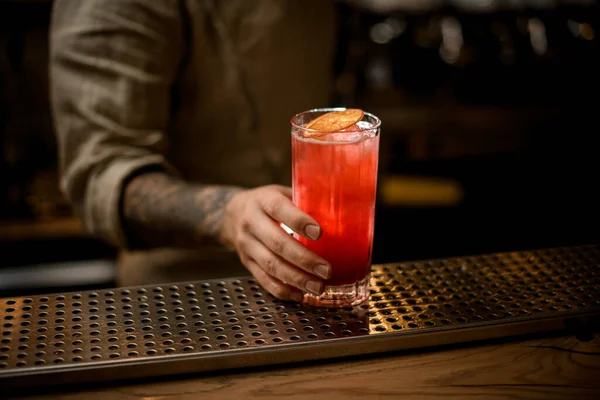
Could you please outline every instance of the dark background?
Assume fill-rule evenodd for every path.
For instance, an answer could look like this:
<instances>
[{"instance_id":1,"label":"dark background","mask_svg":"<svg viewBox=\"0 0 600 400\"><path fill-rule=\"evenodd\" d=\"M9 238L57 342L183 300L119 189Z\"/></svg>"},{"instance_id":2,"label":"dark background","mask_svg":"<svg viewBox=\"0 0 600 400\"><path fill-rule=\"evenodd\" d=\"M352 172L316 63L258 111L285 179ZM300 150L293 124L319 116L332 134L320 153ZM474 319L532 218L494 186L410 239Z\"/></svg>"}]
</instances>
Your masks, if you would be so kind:
<instances>
[{"instance_id":1,"label":"dark background","mask_svg":"<svg viewBox=\"0 0 600 400\"><path fill-rule=\"evenodd\" d=\"M370 8L352 7L340 1L340 36L335 64L336 88L332 94L333 104L362 107L383 119L374 263L599 242L598 121L600 8L594 1L373 1ZM115 249L84 233L58 189L55 140L49 112L47 78L47 38L51 1L0 0L0 178L0 294L27 293L113 285Z\"/></svg>"}]
</instances>

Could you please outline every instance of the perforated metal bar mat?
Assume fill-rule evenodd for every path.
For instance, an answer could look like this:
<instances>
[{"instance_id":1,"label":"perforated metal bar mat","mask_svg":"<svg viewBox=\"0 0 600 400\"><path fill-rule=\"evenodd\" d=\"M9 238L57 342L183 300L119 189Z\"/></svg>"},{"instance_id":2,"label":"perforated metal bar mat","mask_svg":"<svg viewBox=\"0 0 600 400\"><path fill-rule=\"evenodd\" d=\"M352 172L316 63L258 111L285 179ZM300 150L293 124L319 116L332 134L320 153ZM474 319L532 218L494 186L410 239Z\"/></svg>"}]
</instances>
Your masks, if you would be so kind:
<instances>
[{"instance_id":1,"label":"perforated metal bar mat","mask_svg":"<svg viewBox=\"0 0 600 400\"><path fill-rule=\"evenodd\" d=\"M565 319L600 314L600 245L591 245L373 266L370 304L346 309L312 309L298 304L281 302L267 293L251 278L232 279L4 299L0 299L0 388L143 377L254 366L414 348L529 333L563 328Z\"/></svg>"}]
</instances>

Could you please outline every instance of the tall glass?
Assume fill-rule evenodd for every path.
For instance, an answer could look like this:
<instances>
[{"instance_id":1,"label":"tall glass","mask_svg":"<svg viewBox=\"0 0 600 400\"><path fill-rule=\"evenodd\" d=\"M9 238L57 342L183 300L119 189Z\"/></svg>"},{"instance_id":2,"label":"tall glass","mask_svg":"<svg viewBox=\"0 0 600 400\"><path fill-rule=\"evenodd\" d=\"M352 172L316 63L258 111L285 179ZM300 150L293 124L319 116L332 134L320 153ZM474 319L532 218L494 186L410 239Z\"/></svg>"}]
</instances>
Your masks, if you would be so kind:
<instances>
[{"instance_id":1,"label":"tall glass","mask_svg":"<svg viewBox=\"0 0 600 400\"><path fill-rule=\"evenodd\" d=\"M340 132L318 132L304 127L308 122L325 113L344 109L325 109L315 109L300 113L292 118L292 166L293 200L296 206L314 218L322 228L322 237L316 241L309 240L295 234L296 239L328 261L332 267L332 277L327 280L324 293L318 296L308 293L304 297L304 303L322 307L342 307L360 304L368 299L373 239L379 148L380 119L366 112L361 122Z\"/></svg>"}]
</instances>

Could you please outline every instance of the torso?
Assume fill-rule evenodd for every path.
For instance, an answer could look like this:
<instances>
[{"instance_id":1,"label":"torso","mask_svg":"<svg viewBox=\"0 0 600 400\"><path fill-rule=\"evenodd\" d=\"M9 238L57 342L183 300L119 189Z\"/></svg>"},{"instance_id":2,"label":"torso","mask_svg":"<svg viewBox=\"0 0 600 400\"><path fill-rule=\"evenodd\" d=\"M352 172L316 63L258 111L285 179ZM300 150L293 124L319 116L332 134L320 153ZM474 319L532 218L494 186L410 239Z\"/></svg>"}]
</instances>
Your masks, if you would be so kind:
<instances>
[{"instance_id":1,"label":"torso","mask_svg":"<svg viewBox=\"0 0 600 400\"><path fill-rule=\"evenodd\" d=\"M289 120L295 114L310 108L329 106L329 96L332 86L332 68L334 53L336 24L333 2L321 0L214 0L226 33L216 31L218 22L207 10L207 1L185 0L188 25L189 51L174 90L174 101L169 139L169 160L187 180L207 184L222 184L252 187L274 183L289 185L291 181L291 137ZM125 286L203 279L218 271L222 276L245 273L235 255L221 248L205 247L196 251L167 249L121 254L118 285ZM253 117L250 98L244 95L244 84L256 107L256 118Z\"/></svg>"},{"instance_id":2,"label":"torso","mask_svg":"<svg viewBox=\"0 0 600 400\"><path fill-rule=\"evenodd\" d=\"M179 102L174 111L172 130L170 134L170 159L186 178L204 183L232 184L250 187L271 183L289 184L291 171L290 130L289 120L294 114L309 108L328 106L332 84L332 68L335 34L335 18L333 2L318 0L271 0L253 1L237 0L215 1L217 18L207 10L206 2L186 0L190 23L189 30L190 50L176 89L180 93ZM269 163L276 168L276 176L270 170ZM217 29L222 21L224 30ZM257 110L253 118L253 106Z\"/></svg>"}]
</instances>

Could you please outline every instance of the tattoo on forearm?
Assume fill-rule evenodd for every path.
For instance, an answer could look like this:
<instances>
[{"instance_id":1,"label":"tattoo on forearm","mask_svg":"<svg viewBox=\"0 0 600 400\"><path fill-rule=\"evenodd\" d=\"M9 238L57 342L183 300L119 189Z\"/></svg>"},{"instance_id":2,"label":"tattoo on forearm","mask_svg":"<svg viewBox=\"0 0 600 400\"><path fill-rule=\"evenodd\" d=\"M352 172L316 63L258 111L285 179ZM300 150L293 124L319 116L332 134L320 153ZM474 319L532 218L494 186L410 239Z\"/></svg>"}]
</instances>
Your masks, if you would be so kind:
<instances>
[{"instance_id":1,"label":"tattoo on forearm","mask_svg":"<svg viewBox=\"0 0 600 400\"><path fill-rule=\"evenodd\" d=\"M130 239L138 247L192 247L207 241L217 242L222 228L225 207L231 198L241 189L229 186L199 185L193 185L182 181L160 172L148 172L135 177L127 184L124 194L122 211L124 220Z\"/></svg>"}]
</instances>

